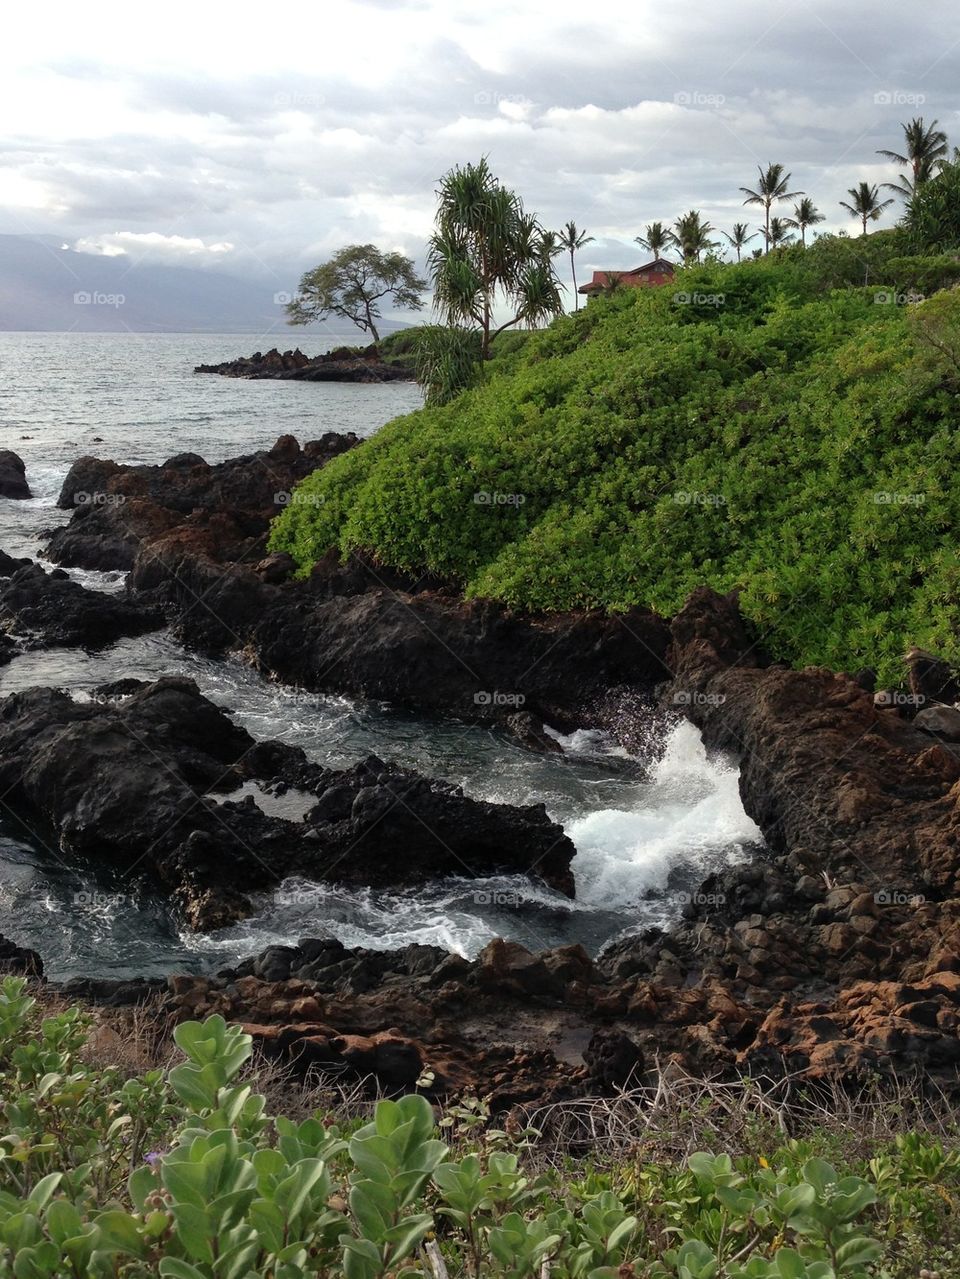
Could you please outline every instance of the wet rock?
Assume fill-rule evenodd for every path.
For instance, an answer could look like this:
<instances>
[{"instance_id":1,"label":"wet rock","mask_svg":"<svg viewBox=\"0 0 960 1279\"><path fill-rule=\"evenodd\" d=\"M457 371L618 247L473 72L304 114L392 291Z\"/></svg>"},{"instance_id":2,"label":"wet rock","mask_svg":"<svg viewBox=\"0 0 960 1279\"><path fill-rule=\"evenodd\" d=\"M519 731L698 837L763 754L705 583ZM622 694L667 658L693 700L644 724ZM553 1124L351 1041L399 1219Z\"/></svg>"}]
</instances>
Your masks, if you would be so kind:
<instances>
[{"instance_id":1,"label":"wet rock","mask_svg":"<svg viewBox=\"0 0 960 1279\"><path fill-rule=\"evenodd\" d=\"M108 697L80 703L57 689L32 689L0 700L0 793L26 824L54 831L62 853L89 860L124 877L133 865L132 889L143 880L163 887L189 924L207 929L226 926L250 912L252 893L265 891L291 875L362 886L412 887L448 874L489 875L502 869L536 876L561 891L571 892L573 846L540 806L520 808L471 800L455 787L370 759L341 773L310 766L303 752L279 743L259 744L185 678L167 676L118 701ZM262 779L272 783L312 775L321 798L316 810L300 823L267 816L252 801L217 800L211 792L228 796L259 766L280 770ZM275 948L264 961L273 977L285 978L304 958L292 948ZM324 807L324 795L342 797Z\"/></svg>"},{"instance_id":2,"label":"wet rock","mask_svg":"<svg viewBox=\"0 0 960 1279\"><path fill-rule=\"evenodd\" d=\"M557 740L548 734L543 723L529 712L519 712L507 717L506 728L520 742L529 749L543 753L562 754L562 748Z\"/></svg>"},{"instance_id":3,"label":"wet rock","mask_svg":"<svg viewBox=\"0 0 960 1279\"><path fill-rule=\"evenodd\" d=\"M36 951L29 948L21 947L4 937L0 937L0 973L14 975L20 975L30 977L43 977L44 969L42 958Z\"/></svg>"},{"instance_id":4,"label":"wet rock","mask_svg":"<svg viewBox=\"0 0 960 1279\"><path fill-rule=\"evenodd\" d=\"M46 571L38 564L28 562L0 580L0 625L21 634L27 647L43 646L101 648L124 636L141 634L161 628L165 621L159 610L141 601L90 590L73 581L63 570Z\"/></svg>"},{"instance_id":5,"label":"wet rock","mask_svg":"<svg viewBox=\"0 0 960 1279\"><path fill-rule=\"evenodd\" d=\"M10 499L22 500L31 498L32 494L26 478L25 464L17 454L10 450L2 449L0 453L0 497Z\"/></svg>"}]
</instances>

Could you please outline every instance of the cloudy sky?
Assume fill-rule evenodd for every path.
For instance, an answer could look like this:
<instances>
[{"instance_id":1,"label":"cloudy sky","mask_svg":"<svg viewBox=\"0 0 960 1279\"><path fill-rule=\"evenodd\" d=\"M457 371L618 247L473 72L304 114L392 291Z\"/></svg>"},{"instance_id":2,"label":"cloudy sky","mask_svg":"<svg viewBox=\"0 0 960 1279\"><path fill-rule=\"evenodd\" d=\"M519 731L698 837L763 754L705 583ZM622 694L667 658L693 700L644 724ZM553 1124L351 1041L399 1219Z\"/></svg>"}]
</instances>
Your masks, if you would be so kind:
<instances>
[{"instance_id":1,"label":"cloudy sky","mask_svg":"<svg viewBox=\"0 0 960 1279\"><path fill-rule=\"evenodd\" d=\"M495 171L552 227L572 218L596 238L582 253L580 268L633 265L644 255L631 241L647 223L697 207L721 230L746 215L737 188L754 184L758 164L781 160L828 216L827 228L852 224L837 203L853 183L893 176L875 149L900 146L899 122L918 114L938 120L960 144L960 29L955 0L912 6L890 0L673 0L600 0L514 0L350 0L270 5L169 0L161 7L74 0L28 6L6 13L0 59L0 233L53 233L77 248L208 266L292 287L301 271L344 243L370 241L423 258L437 180L449 166L487 154Z\"/></svg>"}]
</instances>

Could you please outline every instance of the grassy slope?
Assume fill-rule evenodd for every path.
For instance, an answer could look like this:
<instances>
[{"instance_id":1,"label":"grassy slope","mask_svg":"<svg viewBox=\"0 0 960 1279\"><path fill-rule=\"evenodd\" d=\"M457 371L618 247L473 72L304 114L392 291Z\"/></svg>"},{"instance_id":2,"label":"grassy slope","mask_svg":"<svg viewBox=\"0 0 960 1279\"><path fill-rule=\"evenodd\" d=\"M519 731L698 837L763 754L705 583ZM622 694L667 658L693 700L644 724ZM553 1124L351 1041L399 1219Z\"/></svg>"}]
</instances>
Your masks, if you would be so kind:
<instances>
[{"instance_id":1,"label":"grassy slope","mask_svg":"<svg viewBox=\"0 0 960 1279\"><path fill-rule=\"evenodd\" d=\"M291 551L305 571L328 546L372 548L386 563L454 575L469 592L535 608L648 604L669 615L698 583L744 588L744 608L782 658L849 669L871 663L892 677L905 644L915 643L960 657L956 531L960 514L956 429L960 294L943 293L918 306L876 303L879 286L826 293L796 254L785 261L699 268L681 274L676 290L693 295L723 295L723 302L675 303L673 290L624 291L519 342L495 360L485 383L449 405L407 415L303 484L316 501L289 505L274 527L272 546ZM476 502L477 493L500 494L506 502Z\"/></svg>"}]
</instances>

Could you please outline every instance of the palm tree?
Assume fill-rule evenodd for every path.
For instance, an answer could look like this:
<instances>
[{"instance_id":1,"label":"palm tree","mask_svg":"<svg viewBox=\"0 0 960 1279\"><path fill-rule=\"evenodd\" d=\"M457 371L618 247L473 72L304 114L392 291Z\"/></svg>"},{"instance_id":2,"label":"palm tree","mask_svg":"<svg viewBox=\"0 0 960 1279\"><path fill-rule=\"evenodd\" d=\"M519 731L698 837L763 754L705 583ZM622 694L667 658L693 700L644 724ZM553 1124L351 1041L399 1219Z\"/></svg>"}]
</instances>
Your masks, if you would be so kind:
<instances>
[{"instance_id":1,"label":"palm tree","mask_svg":"<svg viewBox=\"0 0 960 1279\"><path fill-rule=\"evenodd\" d=\"M788 243L793 238L790 232L791 220L775 216L770 220L769 233L769 249L777 248Z\"/></svg>"},{"instance_id":2,"label":"palm tree","mask_svg":"<svg viewBox=\"0 0 960 1279\"><path fill-rule=\"evenodd\" d=\"M739 222L734 224L732 234L722 233L737 253L737 261L741 262L741 253L743 249L752 239L756 238L756 233L748 234L749 230L748 224Z\"/></svg>"},{"instance_id":3,"label":"palm tree","mask_svg":"<svg viewBox=\"0 0 960 1279\"><path fill-rule=\"evenodd\" d=\"M701 253L715 247L715 242L710 240L709 235L715 230L710 223L703 221L698 210L691 211L677 219L670 234L671 243L679 249L686 263L692 260L699 262Z\"/></svg>"},{"instance_id":4,"label":"palm tree","mask_svg":"<svg viewBox=\"0 0 960 1279\"><path fill-rule=\"evenodd\" d=\"M535 244L535 250L538 256L545 262L549 263L557 256L564 251L564 246L558 233L544 229L539 229Z\"/></svg>"},{"instance_id":5,"label":"palm tree","mask_svg":"<svg viewBox=\"0 0 960 1279\"><path fill-rule=\"evenodd\" d=\"M635 237L635 241L643 248L653 254L654 259L660 258L665 250L673 243L673 238L669 229L660 220L648 225L645 230L645 235Z\"/></svg>"},{"instance_id":6,"label":"palm tree","mask_svg":"<svg viewBox=\"0 0 960 1279\"><path fill-rule=\"evenodd\" d=\"M574 221L570 220L566 223L559 237L562 248L569 252L575 304L575 310L579 310L579 295L577 289L575 269L575 253L587 244L594 241L594 237L588 235L584 232L579 231Z\"/></svg>"},{"instance_id":7,"label":"palm tree","mask_svg":"<svg viewBox=\"0 0 960 1279\"><path fill-rule=\"evenodd\" d=\"M882 212L894 202L892 197L886 200L881 200L879 196L879 190L876 184L872 186L865 181L861 181L858 187L847 189L853 203L842 201L838 202L853 216L861 218L862 224L862 234L867 235L867 219L874 221L878 220Z\"/></svg>"},{"instance_id":8,"label":"palm tree","mask_svg":"<svg viewBox=\"0 0 960 1279\"><path fill-rule=\"evenodd\" d=\"M805 194L801 191L788 191L791 173L785 171L783 165L770 163L765 171L758 165L760 180L756 190L744 187L739 188L747 197L743 204L759 204L764 207L765 213L764 237L768 251L770 246L770 224L771 208L774 202L790 199Z\"/></svg>"},{"instance_id":9,"label":"palm tree","mask_svg":"<svg viewBox=\"0 0 960 1279\"><path fill-rule=\"evenodd\" d=\"M939 121L935 120L927 127L921 117L912 120L907 124L901 124L906 142L905 155L889 150L877 150L878 154L910 170L910 175L902 174L895 183L882 183L883 187L910 199L919 188L934 175L948 153L947 135L936 127Z\"/></svg>"},{"instance_id":10,"label":"palm tree","mask_svg":"<svg viewBox=\"0 0 960 1279\"><path fill-rule=\"evenodd\" d=\"M805 248L805 232L808 227L825 221L825 215L820 213L811 198L805 197L794 205L792 218L785 220L788 226L799 229L801 236L801 243Z\"/></svg>"}]
</instances>

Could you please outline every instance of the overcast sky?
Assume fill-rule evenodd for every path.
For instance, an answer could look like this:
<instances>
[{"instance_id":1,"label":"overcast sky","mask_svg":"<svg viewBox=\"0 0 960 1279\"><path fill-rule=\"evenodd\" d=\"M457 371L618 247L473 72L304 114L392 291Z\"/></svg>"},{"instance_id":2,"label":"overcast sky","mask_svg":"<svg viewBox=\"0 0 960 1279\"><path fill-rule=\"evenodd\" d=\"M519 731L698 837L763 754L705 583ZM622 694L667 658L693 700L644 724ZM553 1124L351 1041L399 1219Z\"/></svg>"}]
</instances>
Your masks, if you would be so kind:
<instances>
[{"instance_id":1,"label":"overcast sky","mask_svg":"<svg viewBox=\"0 0 960 1279\"><path fill-rule=\"evenodd\" d=\"M301 271L344 243L372 241L422 260L438 177L452 165L488 155L494 171L551 227L571 218L596 238L581 254L579 269L634 265L645 257L632 241L648 222L698 208L721 230L757 212L743 209L738 187L755 184L758 164L781 160L828 216L827 228L855 225L837 204L853 183L893 176L875 149L901 145L900 120L935 117L960 144L960 14L955 0L916 5L858 0L684 0L463 2L459 0L289 0L277 5L170 0L161 5L74 1L10 7L0 48L0 233L54 233L78 248L159 257L272 279L278 288L293 287Z\"/></svg>"}]
</instances>

